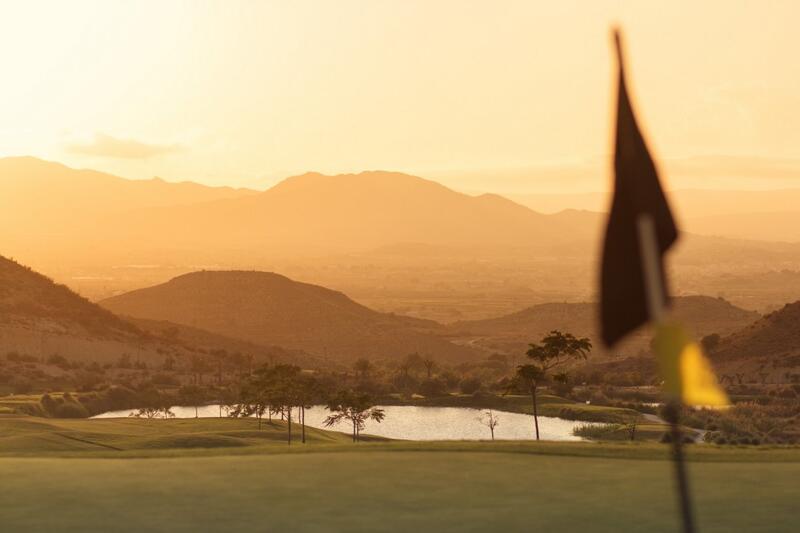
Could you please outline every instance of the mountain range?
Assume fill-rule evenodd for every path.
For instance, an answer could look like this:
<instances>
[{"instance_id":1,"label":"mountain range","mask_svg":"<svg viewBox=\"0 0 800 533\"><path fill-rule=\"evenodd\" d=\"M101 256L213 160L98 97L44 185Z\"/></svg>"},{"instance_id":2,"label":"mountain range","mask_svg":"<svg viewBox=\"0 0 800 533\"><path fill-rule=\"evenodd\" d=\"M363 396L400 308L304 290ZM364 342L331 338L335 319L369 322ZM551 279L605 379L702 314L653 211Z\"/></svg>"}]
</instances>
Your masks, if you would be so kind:
<instances>
[{"instance_id":1,"label":"mountain range","mask_svg":"<svg viewBox=\"0 0 800 533\"><path fill-rule=\"evenodd\" d=\"M643 328L633 334L611 352L603 349L600 340L598 319L599 313L597 303L549 303L532 306L511 314L489 319L457 322L448 326L449 335L457 342L478 346L490 351L523 354L529 343L537 342L553 329L591 338L595 356L630 356L648 352L652 331ZM761 317L758 313L739 308L722 299L695 295L675 298L670 313L670 317L690 327L698 338L711 334L726 335L745 327Z\"/></svg>"},{"instance_id":2,"label":"mountain range","mask_svg":"<svg viewBox=\"0 0 800 533\"><path fill-rule=\"evenodd\" d=\"M277 271L316 284L336 288L374 309L445 321L495 316L547 301L587 302L596 299L594 273L604 219L603 213L573 210L544 215L498 195L466 195L423 178L392 172L372 171L334 176L310 173L292 177L264 191L207 187L190 183L174 184L158 180L128 180L92 171L78 170L32 158L8 158L0 161L0 252L18 258L96 300L154 284L200 269ZM684 233L669 261L676 294L719 294L735 304L764 312L800 295L800 277L789 283L767 283L774 271L800 272L800 243L768 242ZM733 276L745 281L720 287L718 280Z\"/></svg>"},{"instance_id":3,"label":"mountain range","mask_svg":"<svg viewBox=\"0 0 800 533\"><path fill-rule=\"evenodd\" d=\"M754 190L716 190L684 189L669 192L671 206L684 230L691 233L739 239L798 242L800 237L800 189ZM610 193L590 193L562 194L524 194L510 195L509 198L538 212L553 213L568 209L579 209L598 213L607 211L611 197Z\"/></svg>"}]
</instances>

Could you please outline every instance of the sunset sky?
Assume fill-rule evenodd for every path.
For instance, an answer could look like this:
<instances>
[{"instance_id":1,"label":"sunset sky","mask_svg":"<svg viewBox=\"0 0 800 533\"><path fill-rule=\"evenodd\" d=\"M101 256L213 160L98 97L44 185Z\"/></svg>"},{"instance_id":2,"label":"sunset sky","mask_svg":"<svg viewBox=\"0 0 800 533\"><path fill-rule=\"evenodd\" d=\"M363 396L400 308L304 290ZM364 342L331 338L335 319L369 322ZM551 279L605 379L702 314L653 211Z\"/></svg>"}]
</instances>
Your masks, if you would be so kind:
<instances>
[{"instance_id":1,"label":"sunset sky","mask_svg":"<svg viewBox=\"0 0 800 533\"><path fill-rule=\"evenodd\" d=\"M763 188L800 187L800 60L799 3L788 1L643 2L639 1L485 2L419 1L211 2L0 2L0 155L31 155L135 178L161 178L263 188L285 176L311 170L332 173L377 169L399 170L439 179L460 190L508 192L597 191L607 189L614 68L609 32L615 23L624 28L632 87L641 118L673 188Z\"/></svg>"}]
</instances>

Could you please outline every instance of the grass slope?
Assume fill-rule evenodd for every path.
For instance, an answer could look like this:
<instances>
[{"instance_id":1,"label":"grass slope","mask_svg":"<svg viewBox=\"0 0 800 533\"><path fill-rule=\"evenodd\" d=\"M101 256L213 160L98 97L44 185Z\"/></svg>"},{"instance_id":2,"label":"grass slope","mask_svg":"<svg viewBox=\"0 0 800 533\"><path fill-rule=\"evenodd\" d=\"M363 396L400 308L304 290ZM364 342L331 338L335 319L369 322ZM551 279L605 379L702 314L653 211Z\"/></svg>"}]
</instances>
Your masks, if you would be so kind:
<instances>
[{"instance_id":1,"label":"grass slope","mask_svg":"<svg viewBox=\"0 0 800 533\"><path fill-rule=\"evenodd\" d=\"M678 531L668 461L485 452L397 451L393 449L368 453L330 453L142 459L0 458L0 477L13 481L13 490L0 500L0 518L9 531L166 531L452 531L525 530L548 531ZM691 464L700 530L707 532L740 531L793 531L796 511L795 481L800 472L800 463L755 463L703 462ZM490 447L488 442L467 447Z\"/></svg>"},{"instance_id":2,"label":"grass slope","mask_svg":"<svg viewBox=\"0 0 800 533\"><path fill-rule=\"evenodd\" d=\"M0 500L0 518L4 531L57 532L333 531L482 531L491 530L672 532L678 529L667 446L652 444L539 443L529 442L370 442L353 445L345 434L309 429L309 444L285 446L283 424L269 424L259 432L253 420L210 419L168 420L119 419L97 420L54 420L29 417L0 417L0 475L8 489ZM707 446L689 447L690 467L700 529L705 532L742 531L793 531L796 511L795 483L800 473L800 448Z\"/></svg>"},{"instance_id":3,"label":"grass slope","mask_svg":"<svg viewBox=\"0 0 800 533\"><path fill-rule=\"evenodd\" d=\"M286 426L284 422L264 420L260 430L256 419L211 418L189 419L153 419L131 418L109 419L55 419L21 416L0 416L0 455L38 455L44 453L61 453L110 451L116 453L172 450L179 449L203 449L253 447L273 445L286 447ZM306 438L309 443L345 443L350 441L350 437L342 433L326 431L306 427ZM300 443L300 425L293 424L293 442Z\"/></svg>"}]
</instances>

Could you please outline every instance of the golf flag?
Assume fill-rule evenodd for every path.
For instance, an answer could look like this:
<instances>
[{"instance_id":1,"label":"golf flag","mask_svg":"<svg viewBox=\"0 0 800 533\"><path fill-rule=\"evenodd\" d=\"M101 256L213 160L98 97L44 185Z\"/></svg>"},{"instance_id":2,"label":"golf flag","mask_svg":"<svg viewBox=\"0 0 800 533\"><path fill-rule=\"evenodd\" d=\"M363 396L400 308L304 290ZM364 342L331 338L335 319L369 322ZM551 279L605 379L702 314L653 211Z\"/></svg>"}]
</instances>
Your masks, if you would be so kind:
<instances>
[{"instance_id":1,"label":"golf flag","mask_svg":"<svg viewBox=\"0 0 800 533\"><path fill-rule=\"evenodd\" d=\"M673 399L689 406L722 406L729 405L729 399L720 386L708 360L703 353L701 348L680 325L667 323L658 324L654 342L654 346L657 357L661 375L664 381L663 388L665 393Z\"/></svg>"},{"instance_id":2,"label":"golf flag","mask_svg":"<svg viewBox=\"0 0 800 533\"><path fill-rule=\"evenodd\" d=\"M607 346L612 346L628 333L647 322L659 318L652 313L660 313L668 301L662 256L677 239L677 230L660 184L657 172L635 118L627 91L619 39L616 35L619 64L616 139L614 166L615 176L615 189L605 236L601 273L601 317L602 339ZM641 226L655 238L655 242L642 243L640 231ZM654 292L655 301L648 301L648 289ZM650 271L646 270L646 262L651 262ZM656 279L645 279L648 273ZM655 250L644 249L654 245Z\"/></svg>"},{"instance_id":3,"label":"golf flag","mask_svg":"<svg viewBox=\"0 0 800 533\"><path fill-rule=\"evenodd\" d=\"M680 326L662 323L662 316L669 299L663 265L663 255L677 239L678 233L652 159L634 116L626 87L620 41L617 33L616 40L619 64L618 98L615 161L615 189L605 237L601 270L601 322L603 342L610 347L637 327L651 321L657 324L655 347L666 392L670 397L687 405L728 405L728 400L718 384L709 362L698 345Z\"/></svg>"}]
</instances>

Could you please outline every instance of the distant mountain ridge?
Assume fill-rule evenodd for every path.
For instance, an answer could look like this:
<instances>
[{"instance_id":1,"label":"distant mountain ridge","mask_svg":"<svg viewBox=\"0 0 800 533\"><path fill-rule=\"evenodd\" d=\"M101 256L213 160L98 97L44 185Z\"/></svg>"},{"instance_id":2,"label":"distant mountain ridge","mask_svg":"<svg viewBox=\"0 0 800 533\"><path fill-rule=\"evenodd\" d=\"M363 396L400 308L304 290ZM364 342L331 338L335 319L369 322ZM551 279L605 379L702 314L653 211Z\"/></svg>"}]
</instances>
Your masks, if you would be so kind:
<instances>
[{"instance_id":1,"label":"distant mountain ridge","mask_svg":"<svg viewBox=\"0 0 800 533\"><path fill-rule=\"evenodd\" d=\"M302 246L344 250L358 250L404 242L421 242L440 245L465 246L484 244L527 246L535 247L560 243L564 234L569 233L574 241L589 241L596 231L580 221L574 223L569 215L542 215L498 195L471 196L456 192L436 182L396 172L370 171L332 176L313 173L290 177L260 194L176 207L145 209L125 214L134 235L153 236L160 240L178 240L189 245L214 247L229 246ZM176 225L174 220L182 220L184 224Z\"/></svg>"},{"instance_id":2,"label":"distant mountain ridge","mask_svg":"<svg viewBox=\"0 0 800 533\"><path fill-rule=\"evenodd\" d=\"M450 336L482 346L486 349L520 354L524 353L528 343L537 342L550 330L561 330L580 336L586 336L593 340L596 352L604 353L599 338L598 314L597 303L548 303L533 306L511 314L491 319L457 322L448 327ZM675 298L670 315L691 328L698 337L714 333L722 335L731 333L751 323L761 317L758 313L739 308L722 299L696 295ZM649 350L650 334L647 330L639 330L611 352L616 355L637 355L643 350Z\"/></svg>"},{"instance_id":3,"label":"distant mountain ridge","mask_svg":"<svg viewBox=\"0 0 800 533\"><path fill-rule=\"evenodd\" d=\"M203 271L180 276L160 285L134 291L104 300L100 304L119 314L154 320L166 320L253 342L303 350L336 361L351 361L359 357L378 359L396 359L415 352L450 361L458 361L479 357L480 351L454 345L433 334L440 326L434 322L377 312L358 304L339 292L315 285L298 282L275 273L246 271Z\"/></svg>"},{"instance_id":4,"label":"distant mountain ridge","mask_svg":"<svg viewBox=\"0 0 800 533\"><path fill-rule=\"evenodd\" d=\"M92 240L86 230L96 231L103 221L108 222L113 215L134 209L182 205L218 199L243 197L256 192L246 189L235 189L228 187L209 187L192 182L172 183L159 178L147 180L131 180L92 170L74 169L61 164L30 157L0 158L0 246L8 254L10 244L31 247L33 238L50 245L49 239L55 235L60 240L81 243Z\"/></svg>"}]
</instances>

